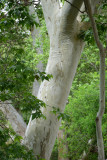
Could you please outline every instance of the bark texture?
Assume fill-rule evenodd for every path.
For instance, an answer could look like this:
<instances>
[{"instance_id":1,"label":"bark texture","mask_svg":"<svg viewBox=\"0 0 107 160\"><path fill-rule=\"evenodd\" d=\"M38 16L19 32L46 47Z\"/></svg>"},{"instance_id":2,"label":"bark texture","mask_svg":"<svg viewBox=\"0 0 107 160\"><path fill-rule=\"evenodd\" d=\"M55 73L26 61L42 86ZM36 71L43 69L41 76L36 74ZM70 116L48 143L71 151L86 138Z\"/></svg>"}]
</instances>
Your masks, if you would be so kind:
<instances>
[{"instance_id":1,"label":"bark texture","mask_svg":"<svg viewBox=\"0 0 107 160\"><path fill-rule=\"evenodd\" d=\"M32 116L30 119L29 124L26 131L25 138L25 144L34 150L35 155L39 155L47 160L49 160L52 150L58 131L60 123L60 121L58 121L57 116L52 113L52 106L60 108L61 112L63 112L71 86L76 70L80 57L84 44L82 40L78 39L77 36L79 32L79 24L77 20L76 19L79 11L70 5L71 4L66 3L62 9L59 6L58 1L55 0L51 1L43 0L42 3L43 10L48 30L50 38L50 54L46 70L47 73L53 75L53 77L50 81L46 81L46 80L41 84L38 95L38 98L44 101L47 105L47 107L43 109L43 113L46 117L46 120L42 119L37 119L32 120ZM70 1L79 8L81 7L83 1L81 0L80 0L78 4L78 0L74 0L76 1Z\"/></svg>"}]
</instances>

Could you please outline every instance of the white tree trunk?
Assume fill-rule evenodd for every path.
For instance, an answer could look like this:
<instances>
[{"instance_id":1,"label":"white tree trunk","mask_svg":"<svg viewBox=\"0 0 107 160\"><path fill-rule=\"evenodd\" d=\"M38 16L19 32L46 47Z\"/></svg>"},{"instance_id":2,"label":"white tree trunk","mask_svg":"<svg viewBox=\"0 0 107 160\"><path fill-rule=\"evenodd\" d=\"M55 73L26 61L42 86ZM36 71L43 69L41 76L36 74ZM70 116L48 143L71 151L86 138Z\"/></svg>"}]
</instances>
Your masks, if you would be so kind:
<instances>
[{"instance_id":1,"label":"white tree trunk","mask_svg":"<svg viewBox=\"0 0 107 160\"><path fill-rule=\"evenodd\" d=\"M76 18L78 14L78 10L73 7L67 3L66 3L62 9L60 9L58 4L57 2L53 0L54 1L42 1L42 4L46 22L50 38L50 54L46 70L47 73L53 75L53 77L50 81L46 81L46 80L41 84L38 95L38 98L44 101L47 105L47 107L43 109L43 113L46 117L46 120L42 119L33 119L35 120L30 119L30 121L26 131L25 138L25 144L34 150L35 155L39 155L47 160L49 160L59 127L60 123L60 121L58 121L57 116L52 113L51 114L52 108L53 106L59 108L61 112L63 112L71 86L76 70L80 57L84 44L82 40L78 39L77 36L79 32L79 24L76 19ZM77 0L71 2L75 4L79 9L82 3L82 0L80 0L79 5Z\"/></svg>"},{"instance_id":2,"label":"white tree trunk","mask_svg":"<svg viewBox=\"0 0 107 160\"><path fill-rule=\"evenodd\" d=\"M49 81L44 81L41 86L39 91L38 98L44 101L47 105L47 107L43 110L43 114L46 116L46 120L42 119L33 120L31 121L26 133L26 142L30 147L34 149L35 153L36 154L40 154L42 158L46 158L46 160L48 160L50 156L51 151L57 134L60 123L57 118L54 114L49 111L51 111L53 106L56 107L60 108L61 112L63 112L71 86L72 81L76 71L77 66L80 56L82 49L82 44L78 41L73 44L73 42L69 40L69 38L65 40L61 51L58 51L58 47L56 52L53 53L59 52L56 55L55 53L52 57L52 53L49 55L51 55L49 59L47 69L47 73L49 73L53 75L53 79L52 79L48 82ZM67 51L67 48L69 48L69 51ZM72 53L72 54L69 53L73 52Z\"/></svg>"}]
</instances>

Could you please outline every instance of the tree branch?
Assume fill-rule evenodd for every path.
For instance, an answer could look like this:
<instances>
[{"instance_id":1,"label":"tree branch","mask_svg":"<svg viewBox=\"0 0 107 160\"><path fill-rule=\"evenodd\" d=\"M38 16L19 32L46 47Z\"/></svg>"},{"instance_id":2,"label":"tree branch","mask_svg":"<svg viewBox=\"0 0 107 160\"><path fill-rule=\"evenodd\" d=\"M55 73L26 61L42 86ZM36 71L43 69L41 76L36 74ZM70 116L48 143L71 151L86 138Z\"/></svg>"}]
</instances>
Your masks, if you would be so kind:
<instances>
[{"instance_id":1,"label":"tree branch","mask_svg":"<svg viewBox=\"0 0 107 160\"><path fill-rule=\"evenodd\" d=\"M15 132L23 137L24 137L26 128L26 126L25 122L24 122L22 117L21 116L15 109L16 108L13 108L11 104L9 103L11 102L6 101L8 102L4 102L1 104L0 102L0 109L4 114L10 123Z\"/></svg>"}]
</instances>

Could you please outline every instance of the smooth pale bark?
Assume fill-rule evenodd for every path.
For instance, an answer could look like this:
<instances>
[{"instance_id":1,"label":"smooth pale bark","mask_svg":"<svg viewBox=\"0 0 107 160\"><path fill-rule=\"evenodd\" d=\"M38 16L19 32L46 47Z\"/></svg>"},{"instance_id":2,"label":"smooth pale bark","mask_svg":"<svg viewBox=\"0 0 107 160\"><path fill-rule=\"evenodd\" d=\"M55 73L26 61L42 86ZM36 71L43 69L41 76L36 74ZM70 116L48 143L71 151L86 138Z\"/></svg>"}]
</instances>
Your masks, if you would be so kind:
<instances>
[{"instance_id":1,"label":"smooth pale bark","mask_svg":"<svg viewBox=\"0 0 107 160\"><path fill-rule=\"evenodd\" d=\"M79 32L79 24L76 19L78 14L78 10L74 8L70 5L67 2L62 9L59 8L59 4L55 1L49 1L43 0L42 3L45 18L50 38L50 54L46 70L47 73L53 75L53 77L50 81L46 81L46 80L41 84L38 95L38 98L44 101L47 105L47 107L43 109L43 113L46 117L46 120L42 119L43 118L35 120L37 119L32 120L32 116L31 118L25 134L25 144L34 150L35 155L39 155L47 160L49 160L52 150L58 131L59 125L60 125L60 121L58 121L57 116L52 113L51 113L53 105L55 107L59 107L61 112L65 111L64 110L67 99L76 70L80 57L84 44L82 40L78 39L77 36ZM79 9L81 6L83 1L81 0L79 2L79 4L77 0L71 2L75 4Z\"/></svg>"},{"instance_id":2,"label":"smooth pale bark","mask_svg":"<svg viewBox=\"0 0 107 160\"><path fill-rule=\"evenodd\" d=\"M21 136L24 137L26 128L26 126L25 122L24 122L22 117L21 116L12 105L11 105L9 101L4 101L6 102L1 102L0 105L0 109L4 114L7 119L10 123L15 132Z\"/></svg>"},{"instance_id":3,"label":"smooth pale bark","mask_svg":"<svg viewBox=\"0 0 107 160\"><path fill-rule=\"evenodd\" d=\"M99 110L97 114L96 121L96 132L97 138L98 154L98 160L105 160L104 146L102 133L102 129L101 127L102 123L102 119L105 109L105 50L99 38L97 27L92 13L92 9L90 3L90 1L88 0L84 0L85 4L87 8L88 14L90 18L91 23L94 35L95 40L98 48L99 48L100 56L100 95L99 100L100 98L99 105Z\"/></svg>"}]
</instances>

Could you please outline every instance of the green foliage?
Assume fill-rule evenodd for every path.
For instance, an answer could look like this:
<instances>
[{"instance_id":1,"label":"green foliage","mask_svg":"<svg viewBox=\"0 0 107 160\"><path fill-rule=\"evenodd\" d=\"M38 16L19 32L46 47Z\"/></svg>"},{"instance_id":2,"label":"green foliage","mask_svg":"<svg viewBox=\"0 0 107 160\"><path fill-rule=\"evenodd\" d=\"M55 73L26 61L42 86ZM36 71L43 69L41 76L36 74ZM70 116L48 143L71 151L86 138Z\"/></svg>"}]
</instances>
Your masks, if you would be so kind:
<instances>
[{"instance_id":1,"label":"green foliage","mask_svg":"<svg viewBox=\"0 0 107 160\"><path fill-rule=\"evenodd\" d=\"M44 79L48 80L53 76L49 75L45 75L47 73L38 71L35 67L37 64L36 52L32 45L32 41L30 37L29 32L26 28L30 28L35 24L34 17L30 16L28 11L28 7L21 3L22 4L18 3L21 1L16 1L12 0L14 1L3 1L1 7L1 17L0 30L2 34L0 36L0 47L1 45L0 52L0 100L2 101L11 100L11 102L14 106L16 109L21 110L24 114L24 119L27 121L32 110L36 110L36 114L33 115L33 118L37 118L41 116L43 116L40 109L40 106L44 106L45 108L45 104L32 95L32 82L33 84L35 77L37 80L41 80L43 81ZM8 23L12 20L13 23L10 24ZM27 22L31 22L33 23L29 23L29 27ZM8 7L7 5L8 2ZM6 25L5 23L6 20Z\"/></svg>"},{"instance_id":2,"label":"green foliage","mask_svg":"<svg viewBox=\"0 0 107 160\"><path fill-rule=\"evenodd\" d=\"M86 46L82 54L79 65L78 66L77 70L73 83L72 88L75 89L79 88L77 87L86 83L91 84L89 83L94 82L98 79L99 75L98 70L99 72L99 56L98 52L99 52L97 48L95 47L97 46L87 45ZM107 59L106 60L107 62Z\"/></svg>"},{"instance_id":3,"label":"green foliage","mask_svg":"<svg viewBox=\"0 0 107 160\"><path fill-rule=\"evenodd\" d=\"M22 137L16 134L11 127L1 111L0 112L0 160L15 160L17 158L22 158L24 160L36 160L34 155L33 154L32 150L28 150L28 148L23 145L20 144L20 143L22 139Z\"/></svg>"},{"instance_id":4,"label":"green foliage","mask_svg":"<svg viewBox=\"0 0 107 160\"><path fill-rule=\"evenodd\" d=\"M25 5L24 1L16 0L1 0L0 5L0 16L1 14L0 18L1 22L0 20L0 28L1 30L6 32L6 28L9 29L7 28L12 28L13 25L14 27L17 23L18 26L22 26L22 27L26 26L29 30L34 24L37 25L38 25L36 21L35 23L34 15L31 15L30 17L28 7L29 6Z\"/></svg>"},{"instance_id":5,"label":"green foliage","mask_svg":"<svg viewBox=\"0 0 107 160\"><path fill-rule=\"evenodd\" d=\"M65 130L65 134L67 135L67 142L69 149L69 157L70 157L75 160L80 158L80 157L83 153L84 149L88 155L88 151L89 153L87 160L97 160L97 154L96 145L97 147L96 140L96 123L95 125L96 116L99 106L99 91L98 80L95 82L90 83L92 84L85 84L81 86L78 87L78 90L74 90L72 96L69 96L69 103L66 107L65 113L69 115L70 117L70 121L68 122L66 121L65 120L63 125ZM107 109L103 117L102 129L103 129L104 141L105 147L106 145L106 136L107 124L106 126ZM89 140L93 140L92 141L90 145ZM106 106L107 104L107 97L106 98ZM106 146L105 148L105 153L106 151ZM106 95L107 96L107 92ZM93 157L94 155L94 159Z\"/></svg>"},{"instance_id":6,"label":"green foliage","mask_svg":"<svg viewBox=\"0 0 107 160\"><path fill-rule=\"evenodd\" d=\"M52 107L52 111L51 112L56 115L57 115L58 120L62 119L63 120L69 120L69 118L70 118L68 114L64 113L61 112L59 108L55 107Z\"/></svg>"},{"instance_id":7,"label":"green foliage","mask_svg":"<svg viewBox=\"0 0 107 160\"><path fill-rule=\"evenodd\" d=\"M67 141L68 141L69 146L70 150L70 156L75 160L79 158L82 154L85 149L87 152L90 146L89 144L88 146L88 141L91 139L95 139L96 132L95 128L95 121L96 115L98 108L98 89L95 90L96 86L96 84L92 85L94 84L89 85L87 83L86 85L80 86L78 90L73 92L73 98L71 97L69 97L69 103L67 106L66 111L69 115L70 114L71 119L69 123L65 124L68 137Z\"/></svg>"},{"instance_id":8,"label":"green foliage","mask_svg":"<svg viewBox=\"0 0 107 160\"><path fill-rule=\"evenodd\" d=\"M34 117L40 117L42 114L40 110L40 105L44 106L46 105L32 95L32 87L31 89L32 84L32 82L33 84L35 77L38 81L39 79L43 81L44 79L49 80L49 77L50 79L51 75L46 75L45 72L41 72L35 69L36 61L35 55L35 51L32 48L32 46L31 41L26 39L22 40L22 44L18 43L18 41L15 43L13 39L10 39L10 41L4 44L5 43L1 43L1 48L0 71L0 99L1 101L10 100L16 108L26 113L29 112L30 114L32 110L35 109L37 110L37 116ZM27 119L28 120L29 116ZM12 42L12 46L11 44Z\"/></svg>"}]
</instances>

